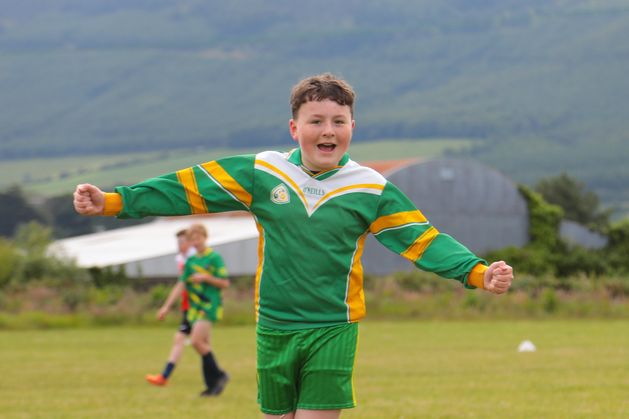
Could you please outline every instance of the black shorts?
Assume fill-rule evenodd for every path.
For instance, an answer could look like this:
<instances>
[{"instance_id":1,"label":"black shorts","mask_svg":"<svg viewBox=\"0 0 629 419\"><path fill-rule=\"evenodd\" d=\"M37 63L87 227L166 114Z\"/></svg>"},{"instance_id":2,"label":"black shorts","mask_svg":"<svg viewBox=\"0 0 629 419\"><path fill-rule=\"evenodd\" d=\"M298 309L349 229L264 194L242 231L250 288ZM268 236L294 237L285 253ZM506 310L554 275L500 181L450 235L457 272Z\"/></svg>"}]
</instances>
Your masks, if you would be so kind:
<instances>
[{"instance_id":1,"label":"black shorts","mask_svg":"<svg viewBox=\"0 0 629 419\"><path fill-rule=\"evenodd\" d=\"M178 331L185 334L186 335L190 335L192 330L191 324L188 320L187 315L187 311L182 311L182 315L183 313L182 320L179 326Z\"/></svg>"}]
</instances>

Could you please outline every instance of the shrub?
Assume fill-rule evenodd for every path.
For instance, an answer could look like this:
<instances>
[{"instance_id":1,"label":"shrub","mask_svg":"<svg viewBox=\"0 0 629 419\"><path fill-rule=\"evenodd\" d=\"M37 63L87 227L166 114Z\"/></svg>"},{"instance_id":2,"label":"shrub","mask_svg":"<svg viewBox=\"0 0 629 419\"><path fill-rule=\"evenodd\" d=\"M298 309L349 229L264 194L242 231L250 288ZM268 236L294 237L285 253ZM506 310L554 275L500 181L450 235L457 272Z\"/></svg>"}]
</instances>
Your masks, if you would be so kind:
<instances>
[{"instance_id":1,"label":"shrub","mask_svg":"<svg viewBox=\"0 0 629 419\"><path fill-rule=\"evenodd\" d=\"M545 312L549 314L553 313L557 310L559 303L557 296L554 290L550 288L546 288L542 294L541 300L542 306Z\"/></svg>"},{"instance_id":2,"label":"shrub","mask_svg":"<svg viewBox=\"0 0 629 419\"><path fill-rule=\"evenodd\" d=\"M4 239L0 238L0 288L1 288L8 284L14 276L19 265L20 257L15 248L10 242Z\"/></svg>"},{"instance_id":3,"label":"shrub","mask_svg":"<svg viewBox=\"0 0 629 419\"><path fill-rule=\"evenodd\" d=\"M163 284L154 286L150 289L149 294L149 304L150 308L159 308L163 303L166 299L170 293L171 287Z\"/></svg>"},{"instance_id":4,"label":"shrub","mask_svg":"<svg viewBox=\"0 0 629 419\"><path fill-rule=\"evenodd\" d=\"M511 246L500 250L490 252L485 255L485 259L490 261L503 260L510 264L516 273L525 272L536 276L540 276L554 273L554 268L552 260L552 252L541 247L533 246L527 246L520 248Z\"/></svg>"},{"instance_id":5,"label":"shrub","mask_svg":"<svg viewBox=\"0 0 629 419\"><path fill-rule=\"evenodd\" d=\"M561 207L547 203L540 194L523 185L519 185L519 191L527 202L529 213L529 232L531 243L538 247L548 250L554 249L557 245L559 241L559 227L564 213Z\"/></svg>"},{"instance_id":6,"label":"shrub","mask_svg":"<svg viewBox=\"0 0 629 419\"><path fill-rule=\"evenodd\" d=\"M62 300L67 309L71 312L76 312L79 307L86 304L89 299L89 295L88 291L86 287L73 286L69 287L63 287L61 291L60 290Z\"/></svg>"},{"instance_id":7,"label":"shrub","mask_svg":"<svg viewBox=\"0 0 629 419\"><path fill-rule=\"evenodd\" d=\"M621 221L610 228L608 234L608 244L604 250L610 265L615 271L622 272L629 272L629 218Z\"/></svg>"},{"instance_id":8,"label":"shrub","mask_svg":"<svg viewBox=\"0 0 629 419\"><path fill-rule=\"evenodd\" d=\"M608 270L608 265L604 258L604 255L600 252L586 249L580 246L567 246L562 244L552 256L553 263L555 267L555 272L558 277L564 278L582 273L591 276L597 276L605 274Z\"/></svg>"},{"instance_id":9,"label":"shrub","mask_svg":"<svg viewBox=\"0 0 629 419\"><path fill-rule=\"evenodd\" d=\"M609 297L614 298L625 298L629 297L629 278L625 277L612 277L614 278L609 278L604 281L603 285Z\"/></svg>"},{"instance_id":10,"label":"shrub","mask_svg":"<svg viewBox=\"0 0 629 419\"><path fill-rule=\"evenodd\" d=\"M89 302L94 305L102 307L110 306L118 302L122 297L126 288L118 286L105 286L107 287L93 288L89 289Z\"/></svg>"},{"instance_id":11,"label":"shrub","mask_svg":"<svg viewBox=\"0 0 629 419\"><path fill-rule=\"evenodd\" d=\"M116 268L112 267L98 268L95 267L88 270L93 282L97 287L101 288L109 286L123 286L129 284L129 279L125 271L124 266L120 266Z\"/></svg>"}]
</instances>

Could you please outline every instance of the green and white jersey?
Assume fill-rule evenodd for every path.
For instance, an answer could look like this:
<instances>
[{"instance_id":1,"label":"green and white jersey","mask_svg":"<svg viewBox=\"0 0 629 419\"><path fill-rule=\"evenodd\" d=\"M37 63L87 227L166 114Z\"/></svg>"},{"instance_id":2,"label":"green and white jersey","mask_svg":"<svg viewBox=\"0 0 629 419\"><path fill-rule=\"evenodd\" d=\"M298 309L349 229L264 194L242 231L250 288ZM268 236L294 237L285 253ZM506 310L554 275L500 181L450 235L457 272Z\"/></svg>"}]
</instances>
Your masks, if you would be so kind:
<instances>
[{"instance_id":1,"label":"green and white jersey","mask_svg":"<svg viewBox=\"0 0 629 419\"><path fill-rule=\"evenodd\" d=\"M209 313L219 312L222 306L221 289L207 283L195 283L190 279L193 274L198 273L208 274L221 279L227 278L227 272L222 257L210 248L206 248L204 252L194 254L187 259L180 279L185 285L189 300L190 307L188 311L192 318L196 318L195 313L203 311Z\"/></svg>"},{"instance_id":2,"label":"green and white jersey","mask_svg":"<svg viewBox=\"0 0 629 419\"><path fill-rule=\"evenodd\" d=\"M133 186L115 188L122 199L116 196L107 200L106 213L115 213L122 218L155 215L182 215L241 210L249 211L254 217L260 234L258 250L259 261L255 281L255 309L258 322L263 327L288 330L321 327L360 320L366 315L361 257L367 235L371 233L386 247L408 259L420 269L458 280L470 288L469 273L476 275L484 262L448 235L440 233L402 192L376 171L358 164L345 155L336 168L315 174L302 167L300 148L287 153L268 151L253 155L236 156L212 161L139 183Z\"/></svg>"}]
</instances>

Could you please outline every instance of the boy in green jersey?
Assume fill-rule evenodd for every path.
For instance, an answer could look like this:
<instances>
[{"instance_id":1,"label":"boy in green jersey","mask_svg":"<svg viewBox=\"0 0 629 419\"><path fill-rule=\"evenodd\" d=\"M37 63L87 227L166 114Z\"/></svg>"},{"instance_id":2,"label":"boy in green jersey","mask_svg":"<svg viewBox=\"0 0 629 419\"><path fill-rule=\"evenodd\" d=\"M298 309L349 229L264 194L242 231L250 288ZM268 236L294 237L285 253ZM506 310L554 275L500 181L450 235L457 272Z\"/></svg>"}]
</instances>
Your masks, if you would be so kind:
<instances>
[{"instance_id":1,"label":"boy in green jersey","mask_svg":"<svg viewBox=\"0 0 629 419\"><path fill-rule=\"evenodd\" d=\"M218 367L216 360L211 349L210 340L211 323L222 319L222 309L221 290L229 286L226 269L222 259L219 255L206 245L208 235L205 227L201 224L193 224L188 230L188 238L197 252L186 260L180 279L171 291L165 302L158 312L158 319L163 320L173 304L185 289L188 295L188 303L187 320L193 326L190 337L192 345L202 358L202 371L206 387L200 396L212 396L219 395L223 390L229 379L228 375Z\"/></svg>"},{"instance_id":2,"label":"boy in green jersey","mask_svg":"<svg viewBox=\"0 0 629 419\"><path fill-rule=\"evenodd\" d=\"M371 233L386 247L403 256L421 269L460 281L467 288L479 287L496 294L506 293L513 279L512 267L501 261L489 265L447 234L440 233L402 192L378 173L351 160L347 153L355 124L353 115L354 91L346 82L329 73L303 79L293 89L291 95L292 118L289 122L290 134L300 147L286 153L269 151L256 154L230 157L204 163L142 182L130 187L116 187L114 193L105 193L93 185L78 185L74 194L74 206L79 213L87 215L115 215L122 218L156 215L180 215L245 210L254 216L259 232L259 259L255 282L255 310L257 323L258 401L266 418L339 418L341 409L355 406L352 375L358 336L358 322L366 315L361 258L367 234Z\"/></svg>"}]
</instances>

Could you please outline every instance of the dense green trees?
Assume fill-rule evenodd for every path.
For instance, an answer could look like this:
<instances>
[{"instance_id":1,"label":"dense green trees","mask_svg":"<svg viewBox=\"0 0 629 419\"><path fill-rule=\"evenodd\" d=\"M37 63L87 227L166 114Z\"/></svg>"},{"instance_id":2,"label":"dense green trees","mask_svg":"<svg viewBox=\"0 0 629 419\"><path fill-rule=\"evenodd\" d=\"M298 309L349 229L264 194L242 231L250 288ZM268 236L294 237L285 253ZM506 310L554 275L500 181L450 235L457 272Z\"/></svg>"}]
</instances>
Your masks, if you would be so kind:
<instances>
[{"instance_id":1,"label":"dense green trees","mask_svg":"<svg viewBox=\"0 0 629 419\"><path fill-rule=\"evenodd\" d=\"M527 202L529 213L529 227L530 243L521 248L511 247L489 253L486 258L491 260L500 259L509 261L517 271L537 275L550 275L562 278L583 274L590 276L621 274L629 274L629 264L627 256L629 249L629 218L614 225L608 224L608 213L600 208L597 195L588 190L580 183L564 173L556 178L543 179L537 186L555 200L555 204L547 202L541 194L523 185L518 188ZM560 223L563 217L593 226L608 236L608 244L603 249L595 250L588 249L563 241L559 234Z\"/></svg>"},{"instance_id":2,"label":"dense green trees","mask_svg":"<svg viewBox=\"0 0 629 419\"><path fill-rule=\"evenodd\" d=\"M11 237L13 235L20 224L32 221L44 222L44 216L32 205L27 201L19 187L13 186L4 192L0 192L0 236Z\"/></svg>"},{"instance_id":3,"label":"dense green trees","mask_svg":"<svg viewBox=\"0 0 629 419\"><path fill-rule=\"evenodd\" d=\"M563 209L565 218L600 231L608 227L611 210L607 209L602 209L600 201L596 193L587 189L585 184L563 172L558 176L540 179L536 184L535 189L548 203L556 205Z\"/></svg>"},{"instance_id":4,"label":"dense green trees","mask_svg":"<svg viewBox=\"0 0 629 419\"><path fill-rule=\"evenodd\" d=\"M19 186L13 186L4 192L0 192L0 237L12 238L17 234L22 225L34 222L50 227L50 238L60 238L91 233L100 230L119 228L153 221L153 216L142 219L120 220L110 217L86 217L78 215L73 207L71 194L54 197L47 199L38 198L38 202L34 203L29 201Z\"/></svg>"},{"instance_id":5,"label":"dense green trees","mask_svg":"<svg viewBox=\"0 0 629 419\"><path fill-rule=\"evenodd\" d=\"M47 249L52 240L52 229L35 221L31 222L19 225L13 240L0 238L0 287L10 284L24 284L32 281L43 280L58 284L70 284L74 285L78 282L86 282L91 279L85 270L77 268L71 260L63 260L49 255Z\"/></svg>"}]
</instances>

